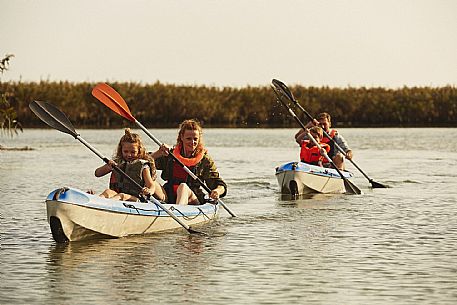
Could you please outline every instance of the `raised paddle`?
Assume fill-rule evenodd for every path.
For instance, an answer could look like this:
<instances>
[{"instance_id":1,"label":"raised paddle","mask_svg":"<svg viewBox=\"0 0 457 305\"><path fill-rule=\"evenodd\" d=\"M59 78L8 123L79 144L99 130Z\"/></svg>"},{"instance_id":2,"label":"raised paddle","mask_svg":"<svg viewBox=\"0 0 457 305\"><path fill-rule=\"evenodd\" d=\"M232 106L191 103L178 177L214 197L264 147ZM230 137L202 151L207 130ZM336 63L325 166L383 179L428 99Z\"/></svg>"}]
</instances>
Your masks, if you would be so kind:
<instances>
[{"instance_id":1,"label":"raised paddle","mask_svg":"<svg viewBox=\"0 0 457 305\"><path fill-rule=\"evenodd\" d=\"M92 95L109 108L115 112L128 120L134 122L138 126L159 146L164 145L155 137L150 133L148 129L141 124L131 113L128 106L125 101L119 93L114 89L105 83L99 83L94 87L92 91ZM205 185L203 181L191 171L175 156L170 152L171 157L179 164L183 167L187 174L199 183L201 187L203 187L210 195L211 189ZM218 203L225 208L224 209L233 217L237 216L225 205L221 199L218 199Z\"/></svg>"},{"instance_id":2,"label":"raised paddle","mask_svg":"<svg viewBox=\"0 0 457 305\"><path fill-rule=\"evenodd\" d=\"M288 99L304 113L311 121L315 120L298 102L294 97L292 93L288 87L284 83L276 79L271 80L275 85L275 87L280 88L282 92L284 92ZM362 170L352 159L348 159L363 175L370 183L372 186L372 188L385 188L389 187L377 182L370 178ZM323 129L324 134L347 159L346 154L343 150L329 134Z\"/></svg>"},{"instance_id":3,"label":"raised paddle","mask_svg":"<svg viewBox=\"0 0 457 305\"><path fill-rule=\"evenodd\" d=\"M289 112L293 117L298 124L305 130L309 138L319 149L321 152L321 147L319 144L310 133L309 131L297 116L295 113L287 104L283 99L278 91L281 88L277 88L273 82L272 88L276 95L277 99ZM349 181L337 167L328 155L325 152L323 155L342 178L344 182L345 189L347 194L362 194L362 191L355 185Z\"/></svg>"},{"instance_id":4,"label":"raised paddle","mask_svg":"<svg viewBox=\"0 0 457 305\"><path fill-rule=\"evenodd\" d=\"M72 136L83 144L93 152L106 163L109 164L109 159L105 157L98 151L82 138L80 136L75 130L72 124L66 115L53 105L49 103L41 101L34 101L29 104L30 109L45 123L51 127ZM158 200L151 196L149 199L163 210L184 228L190 233L201 233L190 228L190 226L184 223ZM113 166L113 169L122 175L141 190L141 186L117 166Z\"/></svg>"}]
</instances>

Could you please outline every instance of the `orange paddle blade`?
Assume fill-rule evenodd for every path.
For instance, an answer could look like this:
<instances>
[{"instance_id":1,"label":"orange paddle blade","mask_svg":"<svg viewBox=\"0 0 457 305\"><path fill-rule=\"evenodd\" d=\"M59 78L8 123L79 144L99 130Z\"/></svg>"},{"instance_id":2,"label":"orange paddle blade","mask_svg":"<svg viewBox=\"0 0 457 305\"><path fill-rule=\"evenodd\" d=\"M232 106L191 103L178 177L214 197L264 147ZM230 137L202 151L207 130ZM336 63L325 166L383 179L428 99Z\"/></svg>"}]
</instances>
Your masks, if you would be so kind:
<instances>
[{"instance_id":1,"label":"orange paddle blade","mask_svg":"<svg viewBox=\"0 0 457 305\"><path fill-rule=\"evenodd\" d=\"M132 115L127 104L120 94L107 84L103 83L99 83L94 87L92 91L92 95L116 113L133 122L136 120Z\"/></svg>"}]
</instances>

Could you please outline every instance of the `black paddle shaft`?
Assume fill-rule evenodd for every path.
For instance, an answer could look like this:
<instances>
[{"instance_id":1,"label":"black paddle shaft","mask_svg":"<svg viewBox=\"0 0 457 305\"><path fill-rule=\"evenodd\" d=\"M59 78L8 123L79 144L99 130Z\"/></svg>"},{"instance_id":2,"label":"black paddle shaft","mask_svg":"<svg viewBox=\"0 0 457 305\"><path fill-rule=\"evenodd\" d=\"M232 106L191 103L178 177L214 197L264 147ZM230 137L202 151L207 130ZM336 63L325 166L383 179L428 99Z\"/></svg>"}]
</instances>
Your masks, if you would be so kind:
<instances>
[{"instance_id":1,"label":"black paddle shaft","mask_svg":"<svg viewBox=\"0 0 457 305\"><path fill-rule=\"evenodd\" d=\"M51 127L65 133L72 135L72 136L94 152L96 154L107 164L109 164L109 159L103 156L88 143L76 132L74 127L69 119L65 114L52 104L46 102L40 101L32 101L29 106L32 111L44 122ZM113 165L112 168L137 187L141 193L142 188L139 184L118 167ZM139 198L144 202L147 200L142 196Z\"/></svg>"},{"instance_id":2,"label":"black paddle shaft","mask_svg":"<svg viewBox=\"0 0 457 305\"><path fill-rule=\"evenodd\" d=\"M310 140L314 140L315 144L320 148L318 144L314 139L309 133L308 129L306 127L297 116L293 110L284 102L280 95L277 91L273 85L272 88L275 93L277 97L277 99L289 112L293 117L298 124L308 133L308 138L309 136ZM351 191L348 193L357 194L361 194L361 192L356 186L351 183L345 178L343 174L337 167L334 163L328 156L326 153L325 156L334 169L336 170L343 180L347 192L348 188Z\"/></svg>"},{"instance_id":3,"label":"black paddle shaft","mask_svg":"<svg viewBox=\"0 0 457 305\"><path fill-rule=\"evenodd\" d=\"M121 95L116 91L112 88L105 84L101 83L94 88L92 92L93 96L95 97L109 108L115 112L128 120L136 123L157 145L161 146L162 144L155 136L150 133L146 127L145 127L137 120L132 116L128 107ZM188 174L195 180L210 194L211 190L204 184L202 180L197 178L185 165L180 162L179 163ZM219 197L218 203L221 204L232 217L237 217L223 202Z\"/></svg>"},{"instance_id":4,"label":"black paddle shaft","mask_svg":"<svg viewBox=\"0 0 457 305\"><path fill-rule=\"evenodd\" d=\"M299 108L308 118L309 120L313 121L315 120L298 102L294 97L292 93L288 87L282 82L276 79L273 79L272 82L275 86L279 87L281 90L293 104ZM386 188L388 187L380 183L376 182L367 175L352 159L348 159L370 183L373 188ZM322 128L324 134L335 146L340 152L346 156L346 154L343 150L329 134Z\"/></svg>"},{"instance_id":5,"label":"black paddle shaft","mask_svg":"<svg viewBox=\"0 0 457 305\"><path fill-rule=\"evenodd\" d=\"M104 161L108 164L109 160L82 138L76 132L72 124L66 115L53 105L46 102L34 101L29 104L30 108L40 119L51 127L73 136L93 152ZM159 201L152 196L149 198L171 217L190 233L201 233L190 228L190 226L181 221L173 212L168 209ZM140 188L143 188L124 172L116 166L113 168Z\"/></svg>"}]
</instances>

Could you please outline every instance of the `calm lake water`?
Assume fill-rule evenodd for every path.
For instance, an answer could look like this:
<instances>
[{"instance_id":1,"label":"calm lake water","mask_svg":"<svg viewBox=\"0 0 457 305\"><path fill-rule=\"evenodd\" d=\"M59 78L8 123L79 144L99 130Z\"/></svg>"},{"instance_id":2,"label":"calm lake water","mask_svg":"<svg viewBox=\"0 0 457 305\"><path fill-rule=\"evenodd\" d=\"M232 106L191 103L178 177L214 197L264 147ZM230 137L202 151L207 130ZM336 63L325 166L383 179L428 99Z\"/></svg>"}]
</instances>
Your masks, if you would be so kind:
<instances>
[{"instance_id":1,"label":"calm lake water","mask_svg":"<svg viewBox=\"0 0 457 305\"><path fill-rule=\"evenodd\" d=\"M425 129L340 129L355 152L355 162L375 181L390 185L389 189L370 189L368 181L349 163L347 168L355 173L354 183L363 190L364 195L321 195L299 200L284 200L279 194L274 172L276 166L298 158L299 150L292 139L296 129L205 129L204 134L205 142L229 188L224 202L240 217L232 218L223 210L218 220L202 228L209 236L190 235L183 231L169 233L76 243L60 246L53 241L47 221L44 198L54 189L64 186L100 191L107 186L108 177L94 178L93 171L103 161L72 137L52 129L28 130L13 139L1 138L0 142L7 146L32 146L33 151L0 151L1 227L1 282L0 301L5 304L304 304L457 304L457 129ZM112 154L123 131L119 130L78 130L83 138L108 157ZM173 144L176 137L176 129L150 130L161 141ZM158 147L138 130L151 151Z\"/></svg>"}]
</instances>

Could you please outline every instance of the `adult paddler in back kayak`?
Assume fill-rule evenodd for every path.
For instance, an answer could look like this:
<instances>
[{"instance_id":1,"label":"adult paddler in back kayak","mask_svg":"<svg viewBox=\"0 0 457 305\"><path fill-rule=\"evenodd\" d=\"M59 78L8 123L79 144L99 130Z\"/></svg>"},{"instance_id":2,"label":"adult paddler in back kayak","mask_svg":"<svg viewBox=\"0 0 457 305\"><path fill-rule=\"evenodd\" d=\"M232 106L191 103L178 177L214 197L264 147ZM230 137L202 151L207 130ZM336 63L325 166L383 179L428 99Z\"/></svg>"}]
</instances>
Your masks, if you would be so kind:
<instances>
[{"instance_id":1,"label":"adult paddler in back kayak","mask_svg":"<svg viewBox=\"0 0 457 305\"><path fill-rule=\"evenodd\" d=\"M202 135L202 128L199 122L193 119L189 119L182 122L179 126L179 131L176 144L172 149L173 155L191 170L202 181L206 184L211 191L209 198L216 200L220 197L225 197L227 190L227 186L221 177L213 160L204 147ZM184 204L195 204L193 205L203 204L208 200L200 186L199 182L195 180L186 173L182 166L169 155L170 149L169 145L163 144L158 150L151 154L155 161L157 170L162 170L161 177L165 182L164 187L167 196L166 201L169 203Z\"/></svg>"},{"instance_id":2,"label":"adult paddler in back kayak","mask_svg":"<svg viewBox=\"0 0 457 305\"><path fill-rule=\"evenodd\" d=\"M316 119L308 123L305 127L310 128L314 126L320 126L338 145L345 153L347 158L351 160L353 156L353 152L349 147L345 139L340 135L336 129L331 128L331 117L328 113L324 112L317 115ZM328 138L325 135L322 140L322 141L330 146L329 156L338 168L338 169L343 170L345 169L344 162L344 157L335 146L333 142ZM307 133L301 128L295 135L296 142L300 145L303 140L307 139ZM330 167L330 164L324 162L324 166Z\"/></svg>"}]
</instances>

